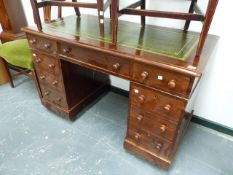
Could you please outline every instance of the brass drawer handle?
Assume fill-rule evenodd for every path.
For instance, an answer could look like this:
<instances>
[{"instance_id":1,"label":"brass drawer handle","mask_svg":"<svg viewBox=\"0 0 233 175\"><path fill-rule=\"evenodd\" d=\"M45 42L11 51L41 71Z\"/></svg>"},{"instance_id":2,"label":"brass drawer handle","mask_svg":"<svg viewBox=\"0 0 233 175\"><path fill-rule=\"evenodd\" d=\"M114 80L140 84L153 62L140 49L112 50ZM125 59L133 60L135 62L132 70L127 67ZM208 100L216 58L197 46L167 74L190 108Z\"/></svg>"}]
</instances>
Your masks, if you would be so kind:
<instances>
[{"instance_id":1,"label":"brass drawer handle","mask_svg":"<svg viewBox=\"0 0 233 175\"><path fill-rule=\"evenodd\" d=\"M119 71L121 66L119 63L115 63L113 66L113 67L115 71Z\"/></svg>"},{"instance_id":2,"label":"brass drawer handle","mask_svg":"<svg viewBox=\"0 0 233 175\"><path fill-rule=\"evenodd\" d=\"M147 74L149 73L145 71L141 73L141 76L143 80L147 79L149 74Z\"/></svg>"},{"instance_id":3,"label":"brass drawer handle","mask_svg":"<svg viewBox=\"0 0 233 175\"><path fill-rule=\"evenodd\" d=\"M175 80L171 80L168 82L168 86L170 89L174 89L176 87L176 83Z\"/></svg>"},{"instance_id":4,"label":"brass drawer handle","mask_svg":"<svg viewBox=\"0 0 233 175\"><path fill-rule=\"evenodd\" d=\"M71 52L73 50L69 47L67 47L63 49L63 53L67 54Z\"/></svg>"},{"instance_id":5,"label":"brass drawer handle","mask_svg":"<svg viewBox=\"0 0 233 175\"><path fill-rule=\"evenodd\" d=\"M139 140L141 136L139 133L136 133L134 136L135 140L139 141Z\"/></svg>"},{"instance_id":6,"label":"brass drawer handle","mask_svg":"<svg viewBox=\"0 0 233 175\"><path fill-rule=\"evenodd\" d=\"M57 97L56 100L56 102L60 102L61 101L61 97Z\"/></svg>"},{"instance_id":7,"label":"brass drawer handle","mask_svg":"<svg viewBox=\"0 0 233 175\"><path fill-rule=\"evenodd\" d=\"M49 43L45 43L44 46L44 48L49 49L51 48L51 44Z\"/></svg>"},{"instance_id":8,"label":"brass drawer handle","mask_svg":"<svg viewBox=\"0 0 233 175\"><path fill-rule=\"evenodd\" d=\"M168 104L164 106L164 108L166 111L170 111L171 110L171 106L172 105Z\"/></svg>"},{"instance_id":9,"label":"brass drawer handle","mask_svg":"<svg viewBox=\"0 0 233 175\"><path fill-rule=\"evenodd\" d=\"M161 143L157 143L155 147L157 151L160 151L163 146Z\"/></svg>"},{"instance_id":10,"label":"brass drawer handle","mask_svg":"<svg viewBox=\"0 0 233 175\"><path fill-rule=\"evenodd\" d=\"M52 83L53 86L56 86L58 83L57 79L56 81L55 79Z\"/></svg>"},{"instance_id":11,"label":"brass drawer handle","mask_svg":"<svg viewBox=\"0 0 233 175\"><path fill-rule=\"evenodd\" d=\"M41 61L41 59L40 58L36 58L35 62L38 63L42 62Z\"/></svg>"},{"instance_id":12,"label":"brass drawer handle","mask_svg":"<svg viewBox=\"0 0 233 175\"><path fill-rule=\"evenodd\" d=\"M160 130L162 133L166 131L167 128L165 124L164 126L163 123L160 127Z\"/></svg>"},{"instance_id":13,"label":"brass drawer handle","mask_svg":"<svg viewBox=\"0 0 233 175\"><path fill-rule=\"evenodd\" d=\"M49 68L52 69L56 68L55 67L55 65L53 64L49 64Z\"/></svg>"},{"instance_id":14,"label":"brass drawer handle","mask_svg":"<svg viewBox=\"0 0 233 175\"><path fill-rule=\"evenodd\" d=\"M31 39L30 38L29 43L33 45L34 44L36 44L37 40L35 39Z\"/></svg>"},{"instance_id":15,"label":"brass drawer handle","mask_svg":"<svg viewBox=\"0 0 233 175\"><path fill-rule=\"evenodd\" d=\"M48 91L47 91L43 94L46 96L47 96L51 93Z\"/></svg>"},{"instance_id":16,"label":"brass drawer handle","mask_svg":"<svg viewBox=\"0 0 233 175\"><path fill-rule=\"evenodd\" d=\"M46 76L45 78L45 75L41 75L40 78L41 80L45 80Z\"/></svg>"},{"instance_id":17,"label":"brass drawer handle","mask_svg":"<svg viewBox=\"0 0 233 175\"><path fill-rule=\"evenodd\" d=\"M145 100L145 96L143 95L141 95L138 97L140 102L143 103Z\"/></svg>"},{"instance_id":18,"label":"brass drawer handle","mask_svg":"<svg viewBox=\"0 0 233 175\"><path fill-rule=\"evenodd\" d=\"M143 115L139 114L137 117L138 122L139 121L142 121L144 117Z\"/></svg>"}]
</instances>

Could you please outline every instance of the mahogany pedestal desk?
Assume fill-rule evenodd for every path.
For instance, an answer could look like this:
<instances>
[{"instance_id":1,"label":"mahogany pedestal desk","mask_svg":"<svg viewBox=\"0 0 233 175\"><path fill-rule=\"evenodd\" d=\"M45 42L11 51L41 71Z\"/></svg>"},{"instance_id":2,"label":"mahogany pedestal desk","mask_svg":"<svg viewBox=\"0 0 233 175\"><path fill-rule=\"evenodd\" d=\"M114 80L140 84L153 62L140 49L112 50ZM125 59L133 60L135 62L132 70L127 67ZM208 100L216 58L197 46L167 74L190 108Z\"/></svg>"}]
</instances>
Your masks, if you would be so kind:
<instances>
[{"instance_id":1,"label":"mahogany pedestal desk","mask_svg":"<svg viewBox=\"0 0 233 175\"><path fill-rule=\"evenodd\" d=\"M128 126L124 146L128 150L158 166L164 169L168 169L171 164L179 145L180 144L192 116L192 106L189 102L191 99L207 62L217 42L217 37L209 35L208 37L201 57L195 57L195 51L199 37L199 33L189 32L184 32L181 30L149 26L143 27L139 24L121 21L119 21L118 32L118 42L116 46L111 44L111 25L109 20L105 19L105 36L101 37L98 30L98 21L97 17L84 15L81 17L71 16L43 25L43 31L39 32L36 27L30 27L22 29L26 34L31 47L37 76L38 91L41 95L41 100L44 106L60 115L72 120L74 120L80 110L100 94L108 89L109 85L109 79L108 75L114 75L130 81L130 91L128 121Z\"/></svg>"}]
</instances>

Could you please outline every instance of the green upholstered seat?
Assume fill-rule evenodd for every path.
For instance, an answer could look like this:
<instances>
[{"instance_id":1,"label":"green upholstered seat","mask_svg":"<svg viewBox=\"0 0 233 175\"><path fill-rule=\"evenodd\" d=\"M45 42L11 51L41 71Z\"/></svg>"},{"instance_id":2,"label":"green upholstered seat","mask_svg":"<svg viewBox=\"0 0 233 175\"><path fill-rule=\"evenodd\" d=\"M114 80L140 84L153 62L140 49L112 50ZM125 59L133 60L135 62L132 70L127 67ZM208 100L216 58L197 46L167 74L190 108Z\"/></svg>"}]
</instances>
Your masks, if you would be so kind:
<instances>
[{"instance_id":1,"label":"green upholstered seat","mask_svg":"<svg viewBox=\"0 0 233 175\"><path fill-rule=\"evenodd\" d=\"M34 68L32 60L32 56L27 39L18 39L20 40L11 41L0 45L0 57L2 57L7 62L15 66L22 67L20 68L25 68L31 70L35 69Z\"/></svg>"}]
</instances>

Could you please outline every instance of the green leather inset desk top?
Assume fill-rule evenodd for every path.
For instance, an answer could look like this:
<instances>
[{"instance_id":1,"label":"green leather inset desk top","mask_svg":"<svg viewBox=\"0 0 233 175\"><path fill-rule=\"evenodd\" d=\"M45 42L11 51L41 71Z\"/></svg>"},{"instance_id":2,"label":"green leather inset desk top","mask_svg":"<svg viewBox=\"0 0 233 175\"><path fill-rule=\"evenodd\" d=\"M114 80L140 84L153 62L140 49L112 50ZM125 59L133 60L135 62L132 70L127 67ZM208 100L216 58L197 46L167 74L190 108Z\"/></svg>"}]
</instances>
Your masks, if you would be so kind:
<instances>
[{"instance_id":1,"label":"green leather inset desk top","mask_svg":"<svg viewBox=\"0 0 233 175\"><path fill-rule=\"evenodd\" d=\"M198 34L189 33L185 33L181 30L172 30L164 28L155 27L149 26L143 27L139 24L133 23L128 23L124 21L119 21L118 32L118 45L131 48L137 50L151 53L160 55L179 60L185 61L196 46L198 42L199 36ZM91 16L82 15L80 18L73 16L66 17L61 20L57 20L50 23L44 25L44 28L51 30L55 30L67 34L74 35L108 43L111 43L111 25L109 19L105 19L104 25L105 25L104 37L101 36L97 17Z\"/></svg>"}]
</instances>

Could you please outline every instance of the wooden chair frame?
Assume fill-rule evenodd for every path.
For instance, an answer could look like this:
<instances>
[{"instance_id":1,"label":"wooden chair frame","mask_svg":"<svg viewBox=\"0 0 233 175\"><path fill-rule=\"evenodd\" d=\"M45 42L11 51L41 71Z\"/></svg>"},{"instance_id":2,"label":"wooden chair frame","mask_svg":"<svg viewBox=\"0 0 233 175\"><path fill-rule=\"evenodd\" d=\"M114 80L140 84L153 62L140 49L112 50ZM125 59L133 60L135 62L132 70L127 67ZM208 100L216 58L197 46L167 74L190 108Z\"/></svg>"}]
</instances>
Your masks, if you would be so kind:
<instances>
[{"instance_id":1,"label":"wooden chair frame","mask_svg":"<svg viewBox=\"0 0 233 175\"><path fill-rule=\"evenodd\" d=\"M191 2L188 13L173 12L165 11L150 10L146 10L146 0L140 0L120 10L119 9L119 0L111 0L111 7L112 27L112 40L113 44L117 45L117 37L118 19L120 16L125 14L130 15L137 15L141 16L141 25L145 26L146 21L145 18L146 16L163 18L178 19L185 20L186 22L185 21L184 31L188 31L189 27L191 21L199 21L203 22L203 26L201 32L199 41L196 52L196 57L200 57L201 54L204 46L205 41L207 37L210 26L218 3L218 0L209 0L205 16L197 4L197 0L190 0ZM136 9L137 7L141 7L140 9Z\"/></svg>"},{"instance_id":2,"label":"wooden chair frame","mask_svg":"<svg viewBox=\"0 0 233 175\"><path fill-rule=\"evenodd\" d=\"M72 0L72 2L67 2L64 0L51 0L49 1L45 0L41 2L37 2L37 0L30 0L33 9L34 15L34 19L39 31L42 31L42 26L39 13L39 8L44 7L42 8L47 8L53 6L58 6L59 14L60 19L62 16L62 12L61 8L64 7L74 7L74 9L76 13L77 16L80 16L80 13L79 8L88 8L97 9L98 13L98 18L99 22L100 32L103 37L104 33L104 13L109 6L111 6L111 0L107 0L104 4L103 0L97 0L97 3L91 3L77 2L77 0Z\"/></svg>"},{"instance_id":3,"label":"wooden chair frame","mask_svg":"<svg viewBox=\"0 0 233 175\"><path fill-rule=\"evenodd\" d=\"M32 79L33 79L37 76L35 76L35 72L33 69L32 71L27 69L23 69L23 68L12 65L7 62L6 62L4 58L1 58L3 61L4 66L8 77L9 79L10 86L13 88L15 87L13 81L13 77L15 77L23 74L24 75ZM15 70L17 71L18 72L12 75L10 72L10 67L14 70Z\"/></svg>"},{"instance_id":4,"label":"wooden chair frame","mask_svg":"<svg viewBox=\"0 0 233 175\"><path fill-rule=\"evenodd\" d=\"M34 70L30 70L16 66L13 65L8 63L8 62L4 60L6 59L0 57L1 60L2 58L4 68L5 68L7 75L9 79L10 86L13 88L15 87L13 81L13 77L15 77L23 74L24 75L32 79L33 79L36 84L37 89L39 86L37 84L37 80L35 80L36 76L36 72ZM49 8L44 8L44 17L45 21L50 21L51 19L51 7L47 7ZM10 72L10 68L16 71L18 72L14 74L12 74ZM59 8L58 12L58 16L60 16L61 15L60 10ZM40 96L41 98L41 94L39 94ZM23 38L26 36L22 37Z\"/></svg>"}]
</instances>

